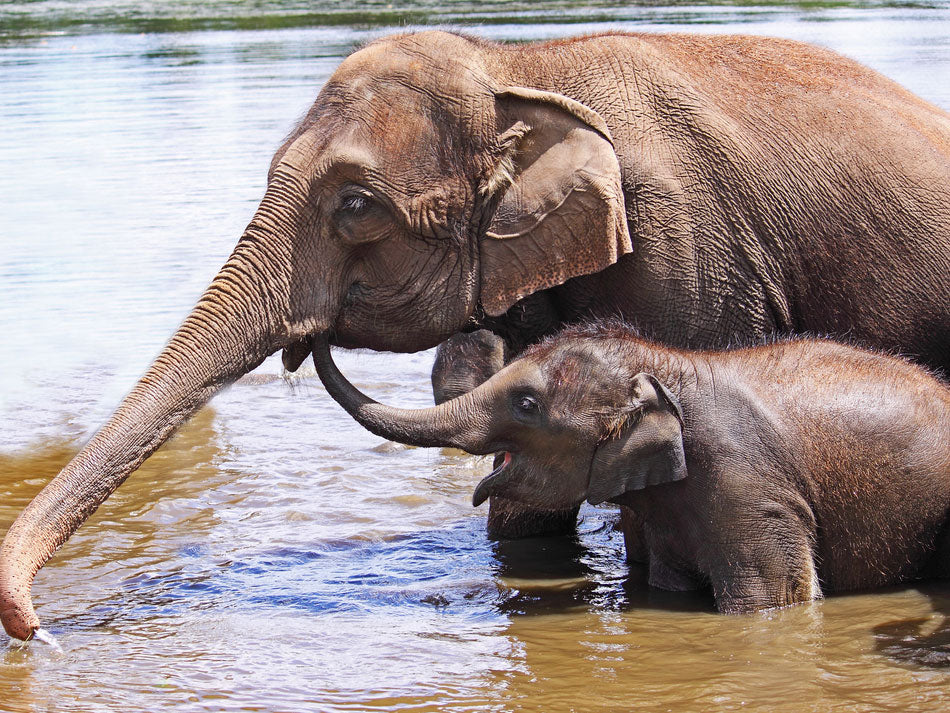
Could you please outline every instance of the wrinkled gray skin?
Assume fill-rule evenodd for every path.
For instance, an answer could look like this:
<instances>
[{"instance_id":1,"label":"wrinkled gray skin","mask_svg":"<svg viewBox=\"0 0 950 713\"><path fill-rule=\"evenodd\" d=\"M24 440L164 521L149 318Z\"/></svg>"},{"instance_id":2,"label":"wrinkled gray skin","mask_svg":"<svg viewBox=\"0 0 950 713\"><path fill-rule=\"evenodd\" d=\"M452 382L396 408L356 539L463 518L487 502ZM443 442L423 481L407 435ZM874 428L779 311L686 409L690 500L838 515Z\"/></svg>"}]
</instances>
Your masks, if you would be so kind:
<instances>
[{"instance_id":1,"label":"wrinkled gray skin","mask_svg":"<svg viewBox=\"0 0 950 713\"><path fill-rule=\"evenodd\" d=\"M808 601L830 592L878 587L923 577L950 575L947 518L950 501L950 387L905 361L824 341L795 341L727 352L678 352L640 339L629 331L616 327L579 329L543 342L471 392L440 406L415 411L396 409L373 402L349 384L332 363L326 341L316 343L313 358L331 395L366 428L386 438L423 446L456 446L477 454L505 451L509 463L485 479L475 490L475 505L496 494L536 507L563 508L587 501L621 503L637 530L624 534L639 544L631 556L648 562L650 585L671 590L691 590L710 585L720 612L738 613Z\"/></svg>"},{"instance_id":2,"label":"wrinkled gray skin","mask_svg":"<svg viewBox=\"0 0 950 713\"><path fill-rule=\"evenodd\" d=\"M28 639L39 625L29 594L35 572L140 463L217 391L283 348L286 368L295 369L306 357L311 336L331 331L337 345L406 352L433 347L461 330L488 326L514 351L569 321L620 314L657 339L674 345L713 346L778 330L836 334L903 351L931 365L945 367L950 351L950 116L872 71L829 51L779 39L674 35L609 35L507 47L437 31L383 38L347 57L323 87L310 111L273 157L263 200L228 261L167 345L101 430L17 518L0 546L0 617L8 634Z\"/></svg>"}]
</instances>

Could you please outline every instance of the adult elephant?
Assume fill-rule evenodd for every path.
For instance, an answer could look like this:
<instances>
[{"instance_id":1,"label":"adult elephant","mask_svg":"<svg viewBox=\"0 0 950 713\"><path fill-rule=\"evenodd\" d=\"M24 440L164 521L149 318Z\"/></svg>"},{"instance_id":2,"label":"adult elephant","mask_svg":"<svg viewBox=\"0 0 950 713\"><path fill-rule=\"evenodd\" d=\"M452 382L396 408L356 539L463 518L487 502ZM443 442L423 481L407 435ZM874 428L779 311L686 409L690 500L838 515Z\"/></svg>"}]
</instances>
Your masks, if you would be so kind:
<instances>
[{"instance_id":1,"label":"adult elephant","mask_svg":"<svg viewBox=\"0 0 950 713\"><path fill-rule=\"evenodd\" d=\"M307 355L311 335L331 331L336 345L408 352L431 347L465 327L489 326L516 348L565 322L610 313L635 321L643 332L674 345L716 345L778 331L828 332L908 353L922 361L946 369L950 351L950 116L865 67L825 50L783 40L743 37L606 35L534 45L502 46L441 31L390 37L365 47L345 60L321 90L315 105L273 158L263 201L228 261L156 360L105 425L14 522L0 549L0 619L10 635L28 639L39 626L29 595L33 576L46 560L131 472L214 393L283 347L285 366L294 370Z\"/></svg>"}]
</instances>

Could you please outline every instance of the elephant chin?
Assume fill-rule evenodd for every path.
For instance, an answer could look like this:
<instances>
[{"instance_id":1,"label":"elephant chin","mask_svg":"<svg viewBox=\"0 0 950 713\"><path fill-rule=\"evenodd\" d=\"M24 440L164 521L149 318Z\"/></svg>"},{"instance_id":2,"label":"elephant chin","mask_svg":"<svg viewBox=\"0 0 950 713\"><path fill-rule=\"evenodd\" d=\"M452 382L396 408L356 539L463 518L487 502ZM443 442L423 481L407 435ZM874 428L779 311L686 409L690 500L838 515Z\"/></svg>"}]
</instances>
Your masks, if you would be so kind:
<instances>
[{"instance_id":1,"label":"elephant chin","mask_svg":"<svg viewBox=\"0 0 950 713\"><path fill-rule=\"evenodd\" d=\"M309 336L286 347L282 350L282 364L284 369L291 373L296 372L311 353L311 337Z\"/></svg>"}]
</instances>

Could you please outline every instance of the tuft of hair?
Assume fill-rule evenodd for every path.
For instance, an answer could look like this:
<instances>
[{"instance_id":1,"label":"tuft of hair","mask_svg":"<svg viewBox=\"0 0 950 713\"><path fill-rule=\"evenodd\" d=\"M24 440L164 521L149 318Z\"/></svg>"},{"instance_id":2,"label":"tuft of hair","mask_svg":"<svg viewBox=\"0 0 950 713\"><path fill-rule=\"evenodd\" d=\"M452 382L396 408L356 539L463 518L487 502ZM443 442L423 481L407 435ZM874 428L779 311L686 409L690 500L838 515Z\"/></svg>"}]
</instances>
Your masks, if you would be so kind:
<instances>
[{"instance_id":1,"label":"tuft of hair","mask_svg":"<svg viewBox=\"0 0 950 713\"><path fill-rule=\"evenodd\" d=\"M631 323L617 317L611 317L570 324L559 331L547 336L537 343L526 348L518 357L531 356L541 359L545 358L558 345L568 341L591 339L615 339L625 341L635 341L644 339L637 327Z\"/></svg>"},{"instance_id":2,"label":"tuft of hair","mask_svg":"<svg viewBox=\"0 0 950 713\"><path fill-rule=\"evenodd\" d=\"M643 411L643 404L636 403L628 406L606 412L601 416L602 432L600 440L601 444L615 439L620 436L622 432L630 426L635 425L638 420L642 417Z\"/></svg>"},{"instance_id":3,"label":"tuft of hair","mask_svg":"<svg viewBox=\"0 0 950 713\"><path fill-rule=\"evenodd\" d=\"M519 149L521 140L531 131L530 126L519 120L499 137L499 143L496 149L497 157L489 175L483 181L479 191L482 196L492 196L507 188L514 182L516 171L515 157Z\"/></svg>"},{"instance_id":4,"label":"tuft of hair","mask_svg":"<svg viewBox=\"0 0 950 713\"><path fill-rule=\"evenodd\" d=\"M480 188L479 193L483 196L491 196L509 187L514 181L516 168L515 167L514 156L512 151L506 151L499 159L490 175L485 179Z\"/></svg>"}]
</instances>

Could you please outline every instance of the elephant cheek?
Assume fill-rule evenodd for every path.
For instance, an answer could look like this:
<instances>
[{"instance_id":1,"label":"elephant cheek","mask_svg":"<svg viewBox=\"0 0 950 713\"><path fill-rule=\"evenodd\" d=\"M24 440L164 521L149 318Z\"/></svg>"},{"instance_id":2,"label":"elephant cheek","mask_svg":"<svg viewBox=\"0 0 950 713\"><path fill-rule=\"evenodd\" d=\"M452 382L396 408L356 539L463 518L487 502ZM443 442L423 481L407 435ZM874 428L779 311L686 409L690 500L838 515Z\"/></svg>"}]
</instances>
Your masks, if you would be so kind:
<instances>
[{"instance_id":1,"label":"elephant cheek","mask_svg":"<svg viewBox=\"0 0 950 713\"><path fill-rule=\"evenodd\" d=\"M523 477L513 480L510 492L506 492L505 496L537 508L548 510L560 510L577 506L583 501L586 494L586 482L581 482L580 474L557 464L546 462L523 467Z\"/></svg>"},{"instance_id":2,"label":"elephant cheek","mask_svg":"<svg viewBox=\"0 0 950 713\"><path fill-rule=\"evenodd\" d=\"M346 348L367 348L379 351L412 352L433 348L451 336L464 326L465 318L452 318L454 312L450 305L443 314L433 315L415 309L413 304L401 312L389 309L345 309L334 325L334 345Z\"/></svg>"},{"instance_id":3,"label":"elephant cheek","mask_svg":"<svg viewBox=\"0 0 950 713\"><path fill-rule=\"evenodd\" d=\"M475 261L464 246L451 241L422 240L416 236L394 235L383 241L363 258L347 275L351 281L334 324L334 344L347 347L366 347L378 350L410 352L434 347L465 327L476 306L478 284Z\"/></svg>"}]
</instances>

